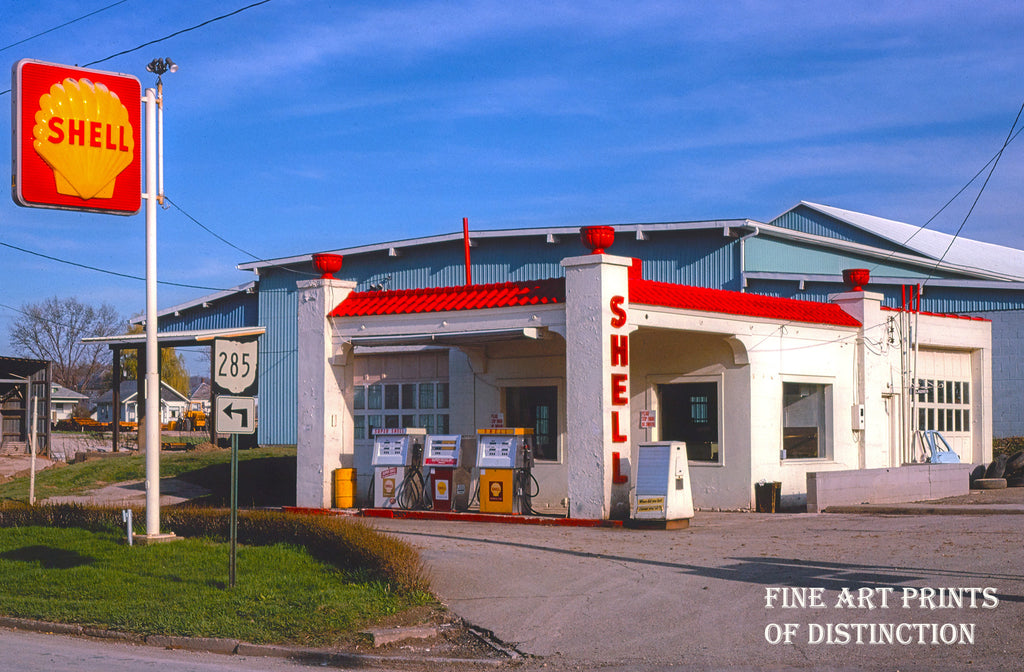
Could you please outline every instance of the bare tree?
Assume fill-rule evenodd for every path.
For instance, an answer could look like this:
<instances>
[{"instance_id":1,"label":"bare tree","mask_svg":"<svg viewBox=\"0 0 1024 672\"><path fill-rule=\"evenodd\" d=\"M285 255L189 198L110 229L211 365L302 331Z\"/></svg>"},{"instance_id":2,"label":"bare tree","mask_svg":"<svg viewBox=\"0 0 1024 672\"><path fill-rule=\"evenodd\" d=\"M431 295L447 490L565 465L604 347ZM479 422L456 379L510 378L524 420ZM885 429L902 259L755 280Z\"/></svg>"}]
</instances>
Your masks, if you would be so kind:
<instances>
[{"instance_id":1,"label":"bare tree","mask_svg":"<svg viewBox=\"0 0 1024 672\"><path fill-rule=\"evenodd\" d=\"M25 304L21 307L21 316L10 326L10 341L19 355L52 361L54 382L80 392L110 364L111 358L108 346L104 344L83 343L82 338L92 336L108 336L120 333L123 320L112 306L104 303L98 307L83 303L74 297L66 299L52 297L39 303Z\"/></svg>"}]
</instances>

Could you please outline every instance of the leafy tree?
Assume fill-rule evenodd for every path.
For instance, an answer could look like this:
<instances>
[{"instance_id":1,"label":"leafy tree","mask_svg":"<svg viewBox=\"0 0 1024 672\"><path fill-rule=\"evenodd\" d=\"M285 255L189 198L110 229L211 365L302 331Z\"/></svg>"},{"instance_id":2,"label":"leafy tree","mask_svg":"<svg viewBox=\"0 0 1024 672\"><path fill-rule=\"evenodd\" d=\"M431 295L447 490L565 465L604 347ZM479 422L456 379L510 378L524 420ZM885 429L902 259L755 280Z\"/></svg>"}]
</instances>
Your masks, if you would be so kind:
<instances>
[{"instance_id":1,"label":"leafy tree","mask_svg":"<svg viewBox=\"0 0 1024 672\"><path fill-rule=\"evenodd\" d=\"M191 391L190 386L190 375L187 369L184 356L177 354L174 348L161 348L161 354L160 375L161 381L166 383L187 397ZM122 357L122 377L127 380L137 379L138 371L138 360L136 350L125 351ZM142 333L145 328L141 325L132 325L128 333Z\"/></svg>"},{"instance_id":2,"label":"leafy tree","mask_svg":"<svg viewBox=\"0 0 1024 672\"><path fill-rule=\"evenodd\" d=\"M54 382L80 393L110 365L110 349L105 343L82 343L84 337L116 335L124 321L113 307L105 303L97 307L81 302L75 297L64 299L55 296L38 303L22 305L20 317L11 325L9 333L10 341L16 353L25 357L52 361Z\"/></svg>"}]
</instances>

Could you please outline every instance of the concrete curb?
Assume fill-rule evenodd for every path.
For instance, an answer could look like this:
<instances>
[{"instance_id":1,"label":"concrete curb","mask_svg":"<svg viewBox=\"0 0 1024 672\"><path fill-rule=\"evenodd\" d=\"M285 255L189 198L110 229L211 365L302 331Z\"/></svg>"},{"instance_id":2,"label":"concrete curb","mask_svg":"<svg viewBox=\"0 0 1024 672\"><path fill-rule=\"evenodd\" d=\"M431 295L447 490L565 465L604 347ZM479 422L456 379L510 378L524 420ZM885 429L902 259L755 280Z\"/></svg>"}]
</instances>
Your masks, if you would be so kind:
<instances>
[{"instance_id":1,"label":"concrete curb","mask_svg":"<svg viewBox=\"0 0 1024 672\"><path fill-rule=\"evenodd\" d=\"M377 665L435 664L453 668L466 666L485 667L500 667L510 659L485 659L397 655L359 654L328 650L280 645L258 645L231 639L157 635L145 636L72 624L53 623L23 618L0 616L0 628L29 631L44 634L55 634L90 637L169 649L178 649L192 652L242 656L283 658L341 667L362 667Z\"/></svg>"},{"instance_id":2,"label":"concrete curb","mask_svg":"<svg viewBox=\"0 0 1024 672\"><path fill-rule=\"evenodd\" d=\"M1019 515L1024 514L1024 507L1016 504L994 505L931 505L923 504L917 505L895 504L865 504L863 505L841 505L825 507L823 513L865 514L888 515Z\"/></svg>"}]
</instances>

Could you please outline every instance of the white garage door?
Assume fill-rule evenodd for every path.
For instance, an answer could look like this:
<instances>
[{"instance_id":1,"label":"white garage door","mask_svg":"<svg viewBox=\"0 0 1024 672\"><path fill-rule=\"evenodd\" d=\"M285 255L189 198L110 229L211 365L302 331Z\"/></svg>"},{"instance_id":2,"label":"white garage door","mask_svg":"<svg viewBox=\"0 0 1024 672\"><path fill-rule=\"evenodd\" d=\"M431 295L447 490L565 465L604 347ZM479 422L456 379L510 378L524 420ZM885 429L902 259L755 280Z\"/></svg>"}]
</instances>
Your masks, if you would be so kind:
<instances>
[{"instance_id":1,"label":"white garage door","mask_svg":"<svg viewBox=\"0 0 1024 672\"><path fill-rule=\"evenodd\" d=\"M922 430L938 430L965 463L973 460L973 428L975 420L974 405L976 391L973 384L970 353L921 349L918 355L917 366L917 427Z\"/></svg>"}]
</instances>

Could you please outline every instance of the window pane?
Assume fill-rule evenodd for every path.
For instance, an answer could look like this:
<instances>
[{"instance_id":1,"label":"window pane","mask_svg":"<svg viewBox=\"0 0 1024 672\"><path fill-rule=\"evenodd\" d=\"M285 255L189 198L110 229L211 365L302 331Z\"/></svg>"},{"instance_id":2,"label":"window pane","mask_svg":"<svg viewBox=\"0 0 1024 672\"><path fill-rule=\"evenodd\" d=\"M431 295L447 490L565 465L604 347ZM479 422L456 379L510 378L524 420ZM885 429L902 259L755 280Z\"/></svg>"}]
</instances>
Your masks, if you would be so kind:
<instances>
[{"instance_id":1,"label":"window pane","mask_svg":"<svg viewBox=\"0 0 1024 672\"><path fill-rule=\"evenodd\" d=\"M962 403L962 393L961 382L958 381L954 383L954 403L958 404Z\"/></svg>"},{"instance_id":2,"label":"window pane","mask_svg":"<svg viewBox=\"0 0 1024 672\"><path fill-rule=\"evenodd\" d=\"M399 409L399 396L400 390L398 384L389 384L384 386L384 409Z\"/></svg>"},{"instance_id":3,"label":"window pane","mask_svg":"<svg viewBox=\"0 0 1024 672\"><path fill-rule=\"evenodd\" d=\"M449 414L437 414L437 433L442 434L446 434L450 433L449 424Z\"/></svg>"},{"instance_id":4,"label":"window pane","mask_svg":"<svg viewBox=\"0 0 1024 672\"><path fill-rule=\"evenodd\" d=\"M954 431L953 409L946 409L946 423L947 431Z\"/></svg>"},{"instance_id":5,"label":"window pane","mask_svg":"<svg viewBox=\"0 0 1024 672\"><path fill-rule=\"evenodd\" d=\"M660 438L664 441L686 441L688 459L695 461L716 462L720 460L718 431L719 423L717 383L712 382L680 383L658 385L658 392L660 403L658 418L660 425Z\"/></svg>"},{"instance_id":6,"label":"window pane","mask_svg":"<svg viewBox=\"0 0 1024 672\"><path fill-rule=\"evenodd\" d=\"M383 416L379 415L367 415L366 420L368 438L372 438L372 433L374 429L383 428Z\"/></svg>"},{"instance_id":7,"label":"window pane","mask_svg":"<svg viewBox=\"0 0 1024 672\"><path fill-rule=\"evenodd\" d=\"M969 388L970 382L963 382L962 386L963 396L963 404L970 404L969 392Z\"/></svg>"},{"instance_id":8,"label":"window pane","mask_svg":"<svg viewBox=\"0 0 1024 672\"><path fill-rule=\"evenodd\" d=\"M421 383L419 386L419 409L430 409L435 408L434 397L434 383Z\"/></svg>"},{"instance_id":9,"label":"window pane","mask_svg":"<svg viewBox=\"0 0 1024 672\"><path fill-rule=\"evenodd\" d=\"M437 389L436 408L441 409L449 408L449 383L445 382L439 382L437 385Z\"/></svg>"},{"instance_id":10,"label":"window pane","mask_svg":"<svg viewBox=\"0 0 1024 672\"><path fill-rule=\"evenodd\" d=\"M923 379L918 379L917 383L918 387L918 401L922 402L926 401L927 395L927 382Z\"/></svg>"},{"instance_id":11,"label":"window pane","mask_svg":"<svg viewBox=\"0 0 1024 672\"><path fill-rule=\"evenodd\" d=\"M962 431L962 411L959 409L955 409L954 413L955 429L956 432Z\"/></svg>"},{"instance_id":12,"label":"window pane","mask_svg":"<svg viewBox=\"0 0 1024 672\"><path fill-rule=\"evenodd\" d=\"M361 386L355 386L353 398L353 406L355 410L362 410L366 408L366 387L359 385Z\"/></svg>"},{"instance_id":13,"label":"window pane","mask_svg":"<svg viewBox=\"0 0 1024 672\"><path fill-rule=\"evenodd\" d=\"M783 383L783 447L787 459L824 458L824 440L826 413L826 385L795 383Z\"/></svg>"},{"instance_id":14,"label":"window pane","mask_svg":"<svg viewBox=\"0 0 1024 672\"><path fill-rule=\"evenodd\" d=\"M934 409L927 409L928 419L927 425L927 429L931 429L932 430L936 429L934 415Z\"/></svg>"},{"instance_id":15,"label":"window pane","mask_svg":"<svg viewBox=\"0 0 1024 672\"><path fill-rule=\"evenodd\" d=\"M919 415L918 420L918 430L924 430L928 429L926 422L927 422L927 418L925 409L921 408L918 411Z\"/></svg>"},{"instance_id":16,"label":"window pane","mask_svg":"<svg viewBox=\"0 0 1024 672\"><path fill-rule=\"evenodd\" d=\"M402 414L402 427L404 428L419 427L416 424L416 416L411 414Z\"/></svg>"},{"instance_id":17,"label":"window pane","mask_svg":"<svg viewBox=\"0 0 1024 672\"><path fill-rule=\"evenodd\" d=\"M385 415L385 428L396 429L400 427L399 419L399 415Z\"/></svg>"},{"instance_id":18,"label":"window pane","mask_svg":"<svg viewBox=\"0 0 1024 672\"><path fill-rule=\"evenodd\" d=\"M945 431L945 414L942 409L938 409L937 417L938 416L937 430L941 432L941 431Z\"/></svg>"},{"instance_id":19,"label":"window pane","mask_svg":"<svg viewBox=\"0 0 1024 672\"><path fill-rule=\"evenodd\" d=\"M927 403L934 403L935 399L934 395L935 393L936 381L930 379L927 383Z\"/></svg>"},{"instance_id":20,"label":"window pane","mask_svg":"<svg viewBox=\"0 0 1024 672\"><path fill-rule=\"evenodd\" d=\"M383 386L378 383L368 386L367 391L367 409L377 410L382 408Z\"/></svg>"},{"instance_id":21,"label":"window pane","mask_svg":"<svg viewBox=\"0 0 1024 672\"><path fill-rule=\"evenodd\" d=\"M354 440L363 440L367 438L366 429L366 416L362 415L355 415L353 419L354 421Z\"/></svg>"},{"instance_id":22,"label":"window pane","mask_svg":"<svg viewBox=\"0 0 1024 672\"><path fill-rule=\"evenodd\" d=\"M401 385L401 408L406 409L414 409L418 408L417 401L417 385L414 383L410 383Z\"/></svg>"},{"instance_id":23,"label":"window pane","mask_svg":"<svg viewBox=\"0 0 1024 672\"><path fill-rule=\"evenodd\" d=\"M964 408L963 413L963 421L964 431L970 431L970 411Z\"/></svg>"},{"instance_id":24,"label":"window pane","mask_svg":"<svg viewBox=\"0 0 1024 672\"><path fill-rule=\"evenodd\" d=\"M945 403L945 388L944 381L937 381L937 403Z\"/></svg>"},{"instance_id":25,"label":"window pane","mask_svg":"<svg viewBox=\"0 0 1024 672\"><path fill-rule=\"evenodd\" d=\"M434 414L424 414L419 416L419 426L425 429L428 434L431 434L435 433L434 424Z\"/></svg>"}]
</instances>

